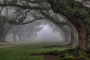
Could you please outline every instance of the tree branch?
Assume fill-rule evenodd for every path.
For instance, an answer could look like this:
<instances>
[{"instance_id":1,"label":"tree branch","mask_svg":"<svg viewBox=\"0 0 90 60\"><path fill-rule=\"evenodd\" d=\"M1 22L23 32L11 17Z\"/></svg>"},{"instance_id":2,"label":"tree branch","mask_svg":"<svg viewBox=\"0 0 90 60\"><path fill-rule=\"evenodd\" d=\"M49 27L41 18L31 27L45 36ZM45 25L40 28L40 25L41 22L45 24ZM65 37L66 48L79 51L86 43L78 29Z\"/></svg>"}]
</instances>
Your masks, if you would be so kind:
<instances>
[{"instance_id":1,"label":"tree branch","mask_svg":"<svg viewBox=\"0 0 90 60\"><path fill-rule=\"evenodd\" d=\"M46 8L34 6L35 7L29 6L24 6L17 4L0 4L1 7L9 6L18 7L24 9L30 9L43 10L47 10L45 11L52 9L50 7Z\"/></svg>"},{"instance_id":2,"label":"tree branch","mask_svg":"<svg viewBox=\"0 0 90 60\"><path fill-rule=\"evenodd\" d=\"M23 23L23 22L26 18L28 12L32 10L28 10L25 12L25 16L24 16L19 19L19 23Z\"/></svg>"},{"instance_id":3,"label":"tree branch","mask_svg":"<svg viewBox=\"0 0 90 60\"><path fill-rule=\"evenodd\" d=\"M48 15L42 11L40 11L43 16L47 18L52 22L59 25L69 25L65 22L58 22L56 21Z\"/></svg>"},{"instance_id":4,"label":"tree branch","mask_svg":"<svg viewBox=\"0 0 90 60\"><path fill-rule=\"evenodd\" d=\"M66 17L67 18L70 23L71 21L71 24L75 27L78 32L80 31L78 31L78 27L77 23L74 22L68 15L61 11L55 10L55 8L52 2L50 1L52 0L47 0L50 4L52 9L55 13L59 13Z\"/></svg>"},{"instance_id":5,"label":"tree branch","mask_svg":"<svg viewBox=\"0 0 90 60\"><path fill-rule=\"evenodd\" d=\"M26 1L30 3L37 3L48 2L46 0L34 1L24 0L20 0L22 1Z\"/></svg>"},{"instance_id":6,"label":"tree branch","mask_svg":"<svg viewBox=\"0 0 90 60\"><path fill-rule=\"evenodd\" d=\"M27 22L21 24L17 22L17 23L13 25L22 25L34 22L34 21L39 20L45 19L47 18L40 17L38 18L33 19L35 20L31 20Z\"/></svg>"}]
</instances>

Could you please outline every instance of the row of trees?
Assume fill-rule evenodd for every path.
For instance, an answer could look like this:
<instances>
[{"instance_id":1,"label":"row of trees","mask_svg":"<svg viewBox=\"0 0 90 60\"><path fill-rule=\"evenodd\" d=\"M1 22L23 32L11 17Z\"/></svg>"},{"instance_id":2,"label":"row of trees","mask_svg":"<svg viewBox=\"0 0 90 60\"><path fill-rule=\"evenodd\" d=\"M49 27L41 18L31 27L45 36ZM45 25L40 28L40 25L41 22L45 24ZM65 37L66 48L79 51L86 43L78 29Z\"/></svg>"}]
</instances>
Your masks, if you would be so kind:
<instances>
[{"instance_id":1,"label":"row of trees","mask_svg":"<svg viewBox=\"0 0 90 60\"><path fill-rule=\"evenodd\" d=\"M0 10L0 42L6 42L5 38L9 35L12 34L13 36L13 41L17 41L16 36L18 36L19 40L25 40L27 37L27 41L29 37L30 39L33 35L33 33L35 37L35 32L39 31L41 28L37 27L38 26L42 23L40 22L35 22L38 24L33 23L35 24L28 24L23 26L19 25L15 25L9 24L13 21L11 20L15 21L17 20L19 14L20 16L21 14L21 12L16 14L16 15L13 13L11 13L16 11L13 10L8 8L11 8L9 7L1 7ZM12 15L9 15L10 14ZM16 20L14 20L14 19L15 19ZM30 30L29 31L29 29L30 29Z\"/></svg>"},{"instance_id":2,"label":"row of trees","mask_svg":"<svg viewBox=\"0 0 90 60\"><path fill-rule=\"evenodd\" d=\"M33 28L29 27L32 26L27 23L30 23L38 21L39 23L39 26L41 21L42 23L42 20L48 20L53 23L57 26L62 29L65 34L67 43L69 39L70 40L71 37L71 43L69 44L73 43L73 40L79 40L77 39L78 35L77 32L74 26L75 25L70 24L73 22L70 23L67 19L67 17L64 13L63 15L62 13L63 10L64 12L63 7L65 7L66 5L64 6L62 2L63 1L65 0L61 0L61 5L57 5L61 7L58 8L61 8L62 7L61 11L62 9L61 13L60 11L61 14L57 14L53 13L55 12L60 9L53 8L54 6L52 6L55 1L43 0L14 0L16 1L10 0L2 0L0 4L1 8L1 15L0 24L1 24L3 23L1 22L2 20L4 24L5 24L7 25L3 28L5 29L9 28L8 29L8 30L6 34L3 33L4 32L6 31L4 29L3 31L1 27L0 28L0 33L1 31L0 40L1 42L5 42L5 37L7 35L8 31L12 31L11 35L13 32L13 40L16 41L16 36L20 37L19 38L19 40L21 40L25 38L25 36L27 40L29 37L30 36L32 36L31 30L32 32L34 27ZM28 28L27 25L25 25L25 28L23 28L20 26L14 26L13 28L13 25L24 25L24 24L28 24ZM54 26L53 30L56 31L60 29L56 29ZM53 9L53 12L52 10L50 6L51 3L51 5ZM37 27L38 23L35 23L35 27L36 25ZM54 25L50 24L50 28L51 27ZM5 19L2 19L2 17L3 15ZM30 34L29 31L26 30L30 29ZM73 0L72 0L69 1L68 2L73 1L74 2ZM56 1L55 6L56 6L57 3ZM23 35L22 32L25 32ZM50 4L48 4L49 1ZM45 23L46 25L45 21L43 24ZM5 35L4 37L3 34ZM70 10L69 12L71 12ZM28 17L29 15L29 19ZM2 39L2 35L3 37ZM9 23L11 24L8 24ZM0 25L1 26L3 25Z\"/></svg>"}]
</instances>

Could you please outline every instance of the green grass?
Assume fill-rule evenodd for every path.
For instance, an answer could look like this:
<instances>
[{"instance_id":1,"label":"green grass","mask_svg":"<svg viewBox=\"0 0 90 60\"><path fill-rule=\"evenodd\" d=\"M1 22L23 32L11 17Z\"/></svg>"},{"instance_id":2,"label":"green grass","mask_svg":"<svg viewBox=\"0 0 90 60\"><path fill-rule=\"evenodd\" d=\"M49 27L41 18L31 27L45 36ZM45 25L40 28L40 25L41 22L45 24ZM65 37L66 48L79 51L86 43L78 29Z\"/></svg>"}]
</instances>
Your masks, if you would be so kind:
<instances>
[{"instance_id":1,"label":"green grass","mask_svg":"<svg viewBox=\"0 0 90 60\"><path fill-rule=\"evenodd\" d=\"M12 47L2 48L0 50L0 60L43 60L43 56L42 55L40 56L30 56L30 54L35 53L47 52L57 50L62 51L60 50L64 50L67 48L52 47L54 48L42 48L45 46L50 46L56 43L31 43L33 44L29 44L17 46Z\"/></svg>"},{"instance_id":2,"label":"green grass","mask_svg":"<svg viewBox=\"0 0 90 60\"><path fill-rule=\"evenodd\" d=\"M10 42L0 43L0 46L10 45L19 44L28 43L28 41L22 41L18 42Z\"/></svg>"},{"instance_id":3,"label":"green grass","mask_svg":"<svg viewBox=\"0 0 90 60\"><path fill-rule=\"evenodd\" d=\"M18 43L0 43L0 46L11 45L16 44Z\"/></svg>"}]
</instances>

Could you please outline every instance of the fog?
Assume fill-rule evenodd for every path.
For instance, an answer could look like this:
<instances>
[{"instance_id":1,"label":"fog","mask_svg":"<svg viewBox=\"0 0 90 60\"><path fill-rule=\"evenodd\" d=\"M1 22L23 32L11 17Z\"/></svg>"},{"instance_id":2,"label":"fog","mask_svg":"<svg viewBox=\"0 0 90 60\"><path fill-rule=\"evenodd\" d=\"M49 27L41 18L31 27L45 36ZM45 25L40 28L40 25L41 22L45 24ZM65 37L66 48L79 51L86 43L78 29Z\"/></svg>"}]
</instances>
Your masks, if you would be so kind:
<instances>
[{"instance_id":1,"label":"fog","mask_svg":"<svg viewBox=\"0 0 90 60\"><path fill-rule=\"evenodd\" d=\"M60 28L56 26L55 26L52 22L50 27L50 24L48 22L50 21L43 21L38 23L38 21L30 24L22 25L13 25L8 34L6 38L7 41L27 41L40 42L65 42L65 37L64 33ZM34 24L37 23L39 24ZM55 27L55 31L54 29ZM44 22L46 23L43 23Z\"/></svg>"},{"instance_id":2,"label":"fog","mask_svg":"<svg viewBox=\"0 0 90 60\"><path fill-rule=\"evenodd\" d=\"M54 13L52 10L50 5L47 1L43 0L45 2L41 3L31 3L27 2L27 5L25 1L22 2L21 0L16 1L19 2L16 4L20 4L23 5L23 4L27 6L29 5L33 7L40 7L42 10L38 9L23 9L16 7L10 7L0 8L1 13L1 17L2 19L0 21L4 24L1 24L0 26L2 25L2 27L0 27L0 35L1 33L0 38L1 36L0 41L1 42L16 42L23 41L38 42L58 42L69 43L73 43L77 44L78 42L78 34L74 26L69 22L67 18L62 15L58 13ZM45 8L49 8L48 10L44 10L43 11L43 7ZM76 0L79 1L83 1L81 0Z\"/></svg>"},{"instance_id":3,"label":"fog","mask_svg":"<svg viewBox=\"0 0 90 60\"><path fill-rule=\"evenodd\" d=\"M40 25L43 27L42 30L41 30L38 32L37 33L38 37L37 35L36 41L39 42L44 42L42 41L47 42L45 41L52 42L64 42L65 41L64 37L65 39L64 34L60 28L60 30L56 32L56 30L54 33L53 29L50 28L49 25Z\"/></svg>"}]
</instances>

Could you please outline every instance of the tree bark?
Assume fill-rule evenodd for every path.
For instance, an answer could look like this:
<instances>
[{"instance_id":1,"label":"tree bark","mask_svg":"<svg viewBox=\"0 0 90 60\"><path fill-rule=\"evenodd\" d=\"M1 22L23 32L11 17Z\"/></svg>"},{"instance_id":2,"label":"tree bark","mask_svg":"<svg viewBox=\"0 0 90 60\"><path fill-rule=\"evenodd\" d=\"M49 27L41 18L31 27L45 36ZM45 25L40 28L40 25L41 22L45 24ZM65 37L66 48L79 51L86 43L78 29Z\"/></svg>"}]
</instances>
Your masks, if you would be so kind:
<instances>
[{"instance_id":1,"label":"tree bark","mask_svg":"<svg viewBox=\"0 0 90 60\"><path fill-rule=\"evenodd\" d=\"M86 45L87 33L87 29L85 28L87 28L85 24L84 20L83 20L78 17L77 19L78 23L75 23L68 15L63 12L59 11L56 9L55 8L53 4L50 0L47 0L50 4L52 8L55 13L59 13L66 17L67 18L69 22L71 22L73 26L74 26L77 31L79 36L78 39L78 43L77 48L84 50L86 50Z\"/></svg>"},{"instance_id":2,"label":"tree bark","mask_svg":"<svg viewBox=\"0 0 90 60\"><path fill-rule=\"evenodd\" d=\"M1 28L0 33L1 31L0 38L0 42L6 42L5 38L4 29L4 27L2 23L0 27Z\"/></svg>"},{"instance_id":3,"label":"tree bark","mask_svg":"<svg viewBox=\"0 0 90 60\"><path fill-rule=\"evenodd\" d=\"M6 36L2 34L0 37L0 42L6 42L5 37Z\"/></svg>"},{"instance_id":4,"label":"tree bark","mask_svg":"<svg viewBox=\"0 0 90 60\"><path fill-rule=\"evenodd\" d=\"M83 50L86 50L86 45L87 33L87 29L85 24L83 20L79 19L77 21L79 22L80 26L78 29L79 38L78 39L79 43L78 43L77 47Z\"/></svg>"}]
</instances>

